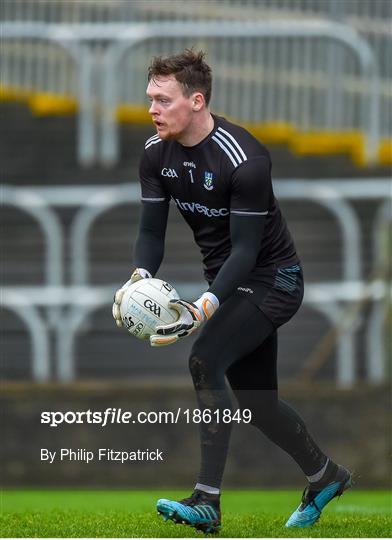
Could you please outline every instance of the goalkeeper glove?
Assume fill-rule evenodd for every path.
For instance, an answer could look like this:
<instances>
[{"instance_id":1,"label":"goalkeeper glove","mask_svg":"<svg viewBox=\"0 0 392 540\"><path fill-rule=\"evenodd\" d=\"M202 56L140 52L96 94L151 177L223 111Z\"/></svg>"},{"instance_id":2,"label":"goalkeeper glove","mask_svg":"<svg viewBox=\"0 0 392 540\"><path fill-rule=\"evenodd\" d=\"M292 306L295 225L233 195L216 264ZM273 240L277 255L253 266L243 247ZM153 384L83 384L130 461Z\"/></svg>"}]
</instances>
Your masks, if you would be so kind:
<instances>
[{"instance_id":1,"label":"goalkeeper glove","mask_svg":"<svg viewBox=\"0 0 392 540\"><path fill-rule=\"evenodd\" d=\"M130 279L119 289L116 292L114 296L114 302L112 308L112 314L118 327L123 327L124 325L121 317L120 308L121 302L124 295L129 286L138 281L142 279L151 278L151 274L146 270L142 268L136 268L132 274Z\"/></svg>"},{"instance_id":2,"label":"goalkeeper glove","mask_svg":"<svg viewBox=\"0 0 392 540\"><path fill-rule=\"evenodd\" d=\"M197 330L203 322L209 319L219 307L219 301L215 295L209 292L205 292L198 300L193 303L179 299L169 300L169 307L177 311L179 317L176 322L171 324L157 327L155 335L150 336L150 344L155 347L168 345L174 343L184 337L188 336Z\"/></svg>"}]
</instances>

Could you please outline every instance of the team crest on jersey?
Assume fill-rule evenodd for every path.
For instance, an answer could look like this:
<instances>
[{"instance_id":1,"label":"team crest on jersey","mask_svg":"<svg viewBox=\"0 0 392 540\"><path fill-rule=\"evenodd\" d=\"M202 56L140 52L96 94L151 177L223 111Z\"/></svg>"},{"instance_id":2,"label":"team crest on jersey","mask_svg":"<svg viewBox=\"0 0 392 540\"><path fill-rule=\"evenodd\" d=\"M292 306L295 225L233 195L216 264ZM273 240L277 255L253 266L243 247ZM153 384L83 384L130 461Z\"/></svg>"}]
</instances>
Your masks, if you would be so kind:
<instances>
[{"instance_id":1,"label":"team crest on jersey","mask_svg":"<svg viewBox=\"0 0 392 540\"><path fill-rule=\"evenodd\" d=\"M214 181L213 174L212 172L205 171L204 176L204 184L203 184L206 190L211 190L214 188L213 181Z\"/></svg>"}]
</instances>

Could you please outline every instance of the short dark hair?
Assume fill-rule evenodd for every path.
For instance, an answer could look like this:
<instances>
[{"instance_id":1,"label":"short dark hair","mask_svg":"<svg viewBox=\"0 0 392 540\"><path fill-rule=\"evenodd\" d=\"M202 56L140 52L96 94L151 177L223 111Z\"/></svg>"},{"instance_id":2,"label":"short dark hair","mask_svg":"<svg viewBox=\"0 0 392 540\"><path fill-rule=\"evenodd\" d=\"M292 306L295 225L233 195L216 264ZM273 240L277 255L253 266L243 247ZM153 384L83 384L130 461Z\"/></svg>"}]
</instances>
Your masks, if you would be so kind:
<instances>
[{"instance_id":1,"label":"short dark hair","mask_svg":"<svg viewBox=\"0 0 392 540\"><path fill-rule=\"evenodd\" d=\"M211 68L204 60L205 54L203 51L195 52L191 49L185 49L182 53L175 55L154 57L148 69L148 81L162 75L174 75L175 79L180 83L184 95L188 97L194 92L199 91L204 95L207 107L211 97L212 77Z\"/></svg>"}]
</instances>

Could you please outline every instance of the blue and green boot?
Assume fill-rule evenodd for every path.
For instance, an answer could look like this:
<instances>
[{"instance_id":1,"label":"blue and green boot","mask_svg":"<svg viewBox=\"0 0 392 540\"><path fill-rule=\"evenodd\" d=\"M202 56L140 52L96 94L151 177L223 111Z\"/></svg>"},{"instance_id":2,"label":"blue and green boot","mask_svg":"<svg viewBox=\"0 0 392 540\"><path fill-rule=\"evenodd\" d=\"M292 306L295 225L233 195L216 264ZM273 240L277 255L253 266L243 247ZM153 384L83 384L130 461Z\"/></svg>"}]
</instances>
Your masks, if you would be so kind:
<instances>
[{"instance_id":1,"label":"blue and green boot","mask_svg":"<svg viewBox=\"0 0 392 540\"><path fill-rule=\"evenodd\" d=\"M313 525L320 517L321 513L324 508L333 498L338 497L346 490L352 486L352 474L347 469L340 465L337 465L334 474L330 477L325 485L310 485L304 490L301 503L297 509L295 510L286 523L285 527L307 527Z\"/></svg>"},{"instance_id":2,"label":"blue and green boot","mask_svg":"<svg viewBox=\"0 0 392 540\"><path fill-rule=\"evenodd\" d=\"M158 500L157 505L157 512L164 517L165 521L169 519L175 523L188 525L207 534L210 533L215 533L219 531L221 526L220 495L213 495L196 489L191 496L178 502L165 499Z\"/></svg>"}]
</instances>

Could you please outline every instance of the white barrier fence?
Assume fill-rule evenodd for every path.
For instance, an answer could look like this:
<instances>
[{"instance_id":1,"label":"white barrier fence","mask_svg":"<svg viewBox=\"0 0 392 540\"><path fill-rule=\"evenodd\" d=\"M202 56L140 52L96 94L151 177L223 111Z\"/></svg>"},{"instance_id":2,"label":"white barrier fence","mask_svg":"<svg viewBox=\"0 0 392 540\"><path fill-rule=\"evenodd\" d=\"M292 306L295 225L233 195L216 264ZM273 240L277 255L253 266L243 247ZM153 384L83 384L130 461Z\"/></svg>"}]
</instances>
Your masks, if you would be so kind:
<instances>
[{"instance_id":1,"label":"white barrier fence","mask_svg":"<svg viewBox=\"0 0 392 540\"><path fill-rule=\"evenodd\" d=\"M79 103L78 156L81 163L87 165L97 161L110 166L118 160L119 147L116 111L121 103L145 105L146 68L152 56L196 45L208 51L216 74L212 105L215 110L234 117L243 122L282 122L295 126L298 130L360 131L365 134L367 162L375 162L381 137L389 136L390 101L389 82L381 83L377 56L368 43L353 27L334 21L318 19L302 20L271 20L252 22L215 21L85 24L49 24L34 22L2 22L3 84L30 89L45 90L45 78L53 71L58 91L72 95ZM58 68L48 69L32 56L37 42L41 49L43 44L66 63L63 71ZM339 48L335 58L344 59L349 55L349 61L340 77L332 64L328 69L325 65L325 40L330 47ZM46 91L54 91L51 82ZM281 62L282 54L286 58L282 67ZM291 56L287 56L288 44ZM145 46L150 48L140 52Z\"/></svg>"},{"instance_id":2,"label":"white barrier fence","mask_svg":"<svg viewBox=\"0 0 392 540\"><path fill-rule=\"evenodd\" d=\"M56 336L56 377L62 381L74 380L75 374L75 341L87 317L95 310L112 302L113 292L119 284L110 284L98 287L89 285L89 271L88 248L89 234L96 218L106 211L120 204L139 202L139 187L134 184L123 184L116 186L13 187L5 185L1 186L2 204L14 206L28 213L38 222L45 239L46 285L30 287L5 286L0 289L0 304L16 313L25 324L31 337L33 375L36 380L48 380L50 376L50 356L49 337L52 330ZM363 281L360 227L348 200L380 200L380 206L374 223L373 238L375 265L382 259L382 247L379 240L382 228L391 221L391 185L389 179L363 181L338 179L321 181L296 180L275 180L274 188L279 200L307 200L325 207L338 223L342 236L343 277L340 282L311 284L306 286L305 302L325 316L332 327L341 326L347 305L366 299L371 299L372 307L366 332L367 354L367 377L370 382L380 383L385 380L386 368L383 333L384 301L390 294L390 285L377 277L369 284ZM354 339L355 324L342 331L337 343L337 385L350 388L356 381L356 369ZM71 285L64 286L62 262L64 239L59 218L53 207L78 207L70 228L71 262ZM203 283L176 283L177 290L185 297L192 298L203 290ZM38 308L43 306L48 308L43 316Z\"/></svg>"},{"instance_id":3,"label":"white barrier fence","mask_svg":"<svg viewBox=\"0 0 392 540\"><path fill-rule=\"evenodd\" d=\"M47 24L87 25L96 24L186 22L214 21L217 27L223 22L254 22L321 19L341 23L354 29L373 49L380 69L382 106L381 127L383 136L389 137L391 117L387 107L390 102L389 82L392 76L392 65L389 59L392 49L391 29L392 7L390 0L275 0L186 0L174 0L101 0L97 2L85 0L3 0L0 4L0 20L4 22L43 22ZM233 40L229 37L223 39L209 51L214 64L220 93L225 90L230 72L229 66L234 67L233 77L245 78L247 73L252 75L246 90L257 98L262 95L268 105L262 116L269 122L271 116L276 119L296 120L295 111L299 112L298 118L306 119L300 104L321 99L323 104L317 110L314 120L325 114L332 128L342 122L351 122L354 116L357 92L365 89L355 79L355 66L352 58L336 44L305 39L303 44L285 39L278 43L255 43L250 40ZM22 81L34 88L39 79L39 90L69 92L73 85L69 63L62 52L44 44L18 43L6 52L5 69L11 60L14 64L12 79L14 83ZM145 79L145 67L152 55L185 45L176 39L171 45L164 35L154 41L138 47L124 65L126 75L120 80L123 102L133 102L145 94L142 85L129 84L134 79ZM328 82L326 92L312 84L312 78ZM342 78L345 82L343 92L338 89ZM33 77L32 66L36 64L38 73ZM258 91L252 90L252 80L257 83ZM25 58L29 58L28 67L24 69ZM206 39L199 43L205 47ZM289 112L285 105L289 101Z\"/></svg>"}]
</instances>

